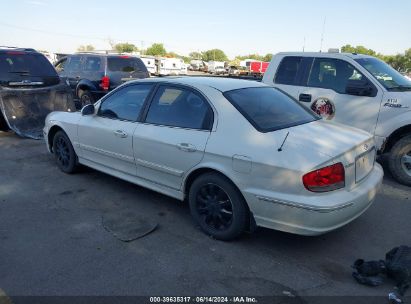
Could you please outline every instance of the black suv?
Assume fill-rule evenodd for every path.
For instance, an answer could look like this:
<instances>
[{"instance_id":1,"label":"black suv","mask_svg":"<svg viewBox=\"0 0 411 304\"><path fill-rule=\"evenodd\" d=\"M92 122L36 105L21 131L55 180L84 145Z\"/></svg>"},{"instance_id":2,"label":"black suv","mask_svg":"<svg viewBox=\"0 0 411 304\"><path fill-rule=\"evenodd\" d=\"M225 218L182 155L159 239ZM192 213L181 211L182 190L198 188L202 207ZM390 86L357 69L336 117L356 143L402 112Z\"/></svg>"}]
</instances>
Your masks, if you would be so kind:
<instances>
[{"instance_id":1,"label":"black suv","mask_svg":"<svg viewBox=\"0 0 411 304\"><path fill-rule=\"evenodd\" d=\"M20 136L28 137L37 139L42 138L46 115L53 111L76 111L75 107L70 89L64 82L61 82L57 73L52 64L48 61L44 55L32 49L3 47L0 47L0 130L7 130L11 129Z\"/></svg>"},{"instance_id":2,"label":"black suv","mask_svg":"<svg viewBox=\"0 0 411 304\"><path fill-rule=\"evenodd\" d=\"M66 57L58 61L55 66L60 76L71 88L75 98L78 102L78 107L82 107L87 104L93 103L111 90L123 83L130 80L145 78L149 77L149 73L141 59L133 56L108 54L88 53L77 53Z\"/></svg>"}]
</instances>

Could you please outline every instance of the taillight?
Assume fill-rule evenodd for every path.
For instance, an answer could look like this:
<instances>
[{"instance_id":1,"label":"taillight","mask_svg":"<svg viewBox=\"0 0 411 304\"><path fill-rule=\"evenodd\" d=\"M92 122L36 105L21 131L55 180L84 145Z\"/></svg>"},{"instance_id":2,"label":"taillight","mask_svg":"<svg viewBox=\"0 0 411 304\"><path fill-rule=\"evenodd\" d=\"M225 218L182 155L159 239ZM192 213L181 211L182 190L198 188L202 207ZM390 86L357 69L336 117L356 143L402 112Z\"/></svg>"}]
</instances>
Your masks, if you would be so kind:
<instances>
[{"instance_id":1,"label":"taillight","mask_svg":"<svg viewBox=\"0 0 411 304\"><path fill-rule=\"evenodd\" d=\"M306 189L313 192L325 192L334 190L342 188L345 186L345 172L344 167L342 163L337 163L330 166L324 167L308 173L303 176L303 183Z\"/></svg>"},{"instance_id":2,"label":"taillight","mask_svg":"<svg viewBox=\"0 0 411 304\"><path fill-rule=\"evenodd\" d=\"M109 91L110 82L110 78L107 76L103 76L101 80L101 84L99 85L103 88L102 89L107 91L108 89Z\"/></svg>"}]
</instances>

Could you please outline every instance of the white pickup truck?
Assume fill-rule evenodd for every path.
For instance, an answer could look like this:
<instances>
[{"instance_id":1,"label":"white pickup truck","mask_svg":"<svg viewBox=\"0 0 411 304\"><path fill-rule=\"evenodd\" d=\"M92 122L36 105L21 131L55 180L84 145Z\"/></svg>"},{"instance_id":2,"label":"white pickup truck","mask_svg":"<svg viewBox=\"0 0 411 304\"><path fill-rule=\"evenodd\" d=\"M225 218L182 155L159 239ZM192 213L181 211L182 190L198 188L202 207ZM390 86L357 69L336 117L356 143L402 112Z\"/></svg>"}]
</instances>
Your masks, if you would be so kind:
<instances>
[{"instance_id":1,"label":"white pickup truck","mask_svg":"<svg viewBox=\"0 0 411 304\"><path fill-rule=\"evenodd\" d=\"M344 53L306 53L280 53L274 56L263 78L263 82L276 87L292 96L302 104L328 120L360 128L374 134L377 152L388 156L388 167L394 178L402 184L411 185L411 82L398 72L382 61L372 56ZM327 138L327 134L312 134L314 136Z\"/></svg>"}]
</instances>

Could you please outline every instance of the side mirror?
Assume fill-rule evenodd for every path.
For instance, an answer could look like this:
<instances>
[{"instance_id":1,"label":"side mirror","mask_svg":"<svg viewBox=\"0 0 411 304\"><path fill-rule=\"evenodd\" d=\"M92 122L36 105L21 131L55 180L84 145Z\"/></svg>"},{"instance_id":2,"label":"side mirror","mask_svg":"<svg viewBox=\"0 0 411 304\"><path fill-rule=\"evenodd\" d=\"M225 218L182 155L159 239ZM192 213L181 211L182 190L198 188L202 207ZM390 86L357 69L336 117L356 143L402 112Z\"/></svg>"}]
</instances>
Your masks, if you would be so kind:
<instances>
[{"instance_id":1,"label":"side mirror","mask_svg":"<svg viewBox=\"0 0 411 304\"><path fill-rule=\"evenodd\" d=\"M89 115L93 115L95 112L95 108L93 104L89 104L85 106L84 106L81 111L81 114L84 116Z\"/></svg>"},{"instance_id":2,"label":"side mirror","mask_svg":"<svg viewBox=\"0 0 411 304\"><path fill-rule=\"evenodd\" d=\"M345 91L346 94L358 96L367 96L372 97L376 96L376 90L374 86L370 84L367 80L348 80Z\"/></svg>"}]
</instances>

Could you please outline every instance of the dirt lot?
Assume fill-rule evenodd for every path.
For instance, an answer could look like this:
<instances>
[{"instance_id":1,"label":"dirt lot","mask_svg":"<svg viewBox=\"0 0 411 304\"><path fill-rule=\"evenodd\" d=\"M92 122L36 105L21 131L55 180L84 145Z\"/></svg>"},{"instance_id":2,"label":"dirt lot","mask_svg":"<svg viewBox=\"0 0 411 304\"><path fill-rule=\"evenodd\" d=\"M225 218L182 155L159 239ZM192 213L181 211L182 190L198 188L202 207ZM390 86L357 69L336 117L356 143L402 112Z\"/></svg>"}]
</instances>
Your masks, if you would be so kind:
<instances>
[{"instance_id":1,"label":"dirt lot","mask_svg":"<svg viewBox=\"0 0 411 304\"><path fill-rule=\"evenodd\" d=\"M263 229L234 242L225 243L211 239L194 226L187 206L167 197L90 169L85 169L74 175L62 174L55 165L52 156L47 154L44 142L20 138L10 133L0 133L0 294L7 294L12 302L19 303L18 296L138 295L149 296L172 295L232 295L255 296L288 295L292 303L314 303L317 296L383 296L371 303L386 303L386 296L393 284L389 282L375 289L358 285L351 276L350 264L357 258L382 259L388 250L401 244L410 244L411 221L410 188L399 185L387 175L374 205L356 221L337 231L318 237L304 237ZM155 231L140 239L130 242L122 242L103 227L102 218L111 213L121 214L126 218L136 214L160 225ZM334 299L326 303L336 303Z\"/></svg>"}]
</instances>

